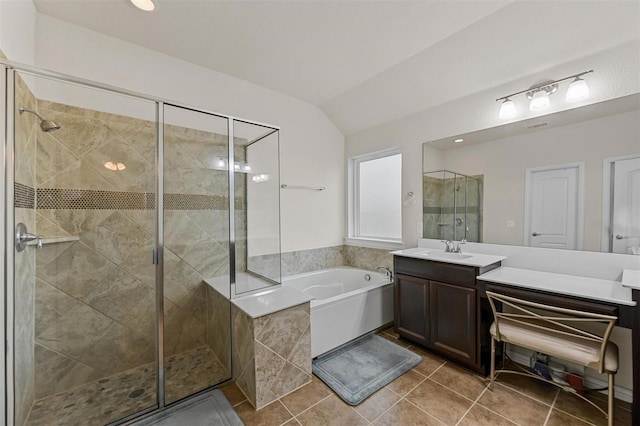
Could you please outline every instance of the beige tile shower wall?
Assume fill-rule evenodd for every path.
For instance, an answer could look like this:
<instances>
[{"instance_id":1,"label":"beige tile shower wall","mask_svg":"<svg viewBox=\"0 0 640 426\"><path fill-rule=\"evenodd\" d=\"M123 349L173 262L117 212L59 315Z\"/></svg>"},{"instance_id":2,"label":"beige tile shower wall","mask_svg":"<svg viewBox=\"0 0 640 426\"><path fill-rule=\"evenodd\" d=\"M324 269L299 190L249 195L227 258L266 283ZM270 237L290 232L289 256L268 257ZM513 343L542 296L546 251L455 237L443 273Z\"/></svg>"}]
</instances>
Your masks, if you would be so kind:
<instances>
[{"instance_id":1,"label":"beige tile shower wall","mask_svg":"<svg viewBox=\"0 0 640 426\"><path fill-rule=\"evenodd\" d=\"M155 268L151 261L152 250L155 246L155 123L48 102L40 100L39 111L62 126L61 130L51 134L39 133L36 181L40 201L50 207L37 209L37 231L46 236L76 236L80 241L45 245L38 253L37 265L35 357L37 399L155 360ZM169 356L207 344L207 298L203 278L228 273L228 225L226 173L207 169L203 149L216 152L218 135L167 126L165 146L165 206L165 354ZM123 172L113 172L103 167L104 161L121 161L127 166Z\"/></svg>"},{"instance_id":2,"label":"beige tile shower wall","mask_svg":"<svg viewBox=\"0 0 640 426\"><path fill-rule=\"evenodd\" d=\"M254 319L234 306L232 307L234 338L234 377L238 386L245 394L250 402L256 409L260 409L272 402L311 381L311 355L310 304L306 303Z\"/></svg>"},{"instance_id":3,"label":"beige tile shower wall","mask_svg":"<svg viewBox=\"0 0 640 426\"><path fill-rule=\"evenodd\" d=\"M14 287L14 332L15 424L23 424L27 417L34 398L34 349L33 345L34 333L34 307L36 250L34 246L29 246L20 253L15 252ZM36 130L38 126L38 122L35 116L31 114L19 115L16 111L15 129L15 182L26 187L30 193L35 186L35 158ZM20 76L16 76L15 93L16 108L20 104L29 109L36 109L36 99ZM35 231L35 208L28 203L19 208L15 208L15 223L24 223L30 233Z\"/></svg>"}]
</instances>

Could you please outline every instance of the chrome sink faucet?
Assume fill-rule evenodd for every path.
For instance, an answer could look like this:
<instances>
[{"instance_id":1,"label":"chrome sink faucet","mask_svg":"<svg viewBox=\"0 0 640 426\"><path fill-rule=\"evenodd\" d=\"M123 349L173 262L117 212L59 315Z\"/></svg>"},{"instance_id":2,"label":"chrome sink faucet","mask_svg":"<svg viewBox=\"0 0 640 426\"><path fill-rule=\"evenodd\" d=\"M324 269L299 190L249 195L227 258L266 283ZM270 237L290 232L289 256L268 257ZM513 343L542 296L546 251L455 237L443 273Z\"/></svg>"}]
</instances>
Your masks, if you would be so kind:
<instances>
[{"instance_id":1,"label":"chrome sink faucet","mask_svg":"<svg viewBox=\"0 0 640 426\"><path fill-rule=\"evenodd\" d=\"M466 244L466 239L462 239L461 241L457 242L449 240L443 241L445 240L441 241L445 244L445 252L456 253L462 253L461 245Z\"/></svg>"},{"instance_id":2,"label":"chrome sink faucet","mask_svg":"<svg viewBox=\"0 0 640 426\"><path fill-rule=\"evenodd\" d=\"M385 274L389 281L393 281L393 276L392 271L388 268L384 266L379 266L375 268L377 269L375 270L379 270L381 269L385 271Z\"/></svg>"},{"instance_id":3,"label":"chrome sink faucet","mask_svg":"<svg viewBox=\"0 0 640 426\"><path fill-rule=\"evenodd\" d=\"M466 239L462 239L462 240L458 242L454 242L454 247L452 251L452 252L461 254L462 252L461 244L462 245L466 244Z\"/></svg>"}]
</instances>

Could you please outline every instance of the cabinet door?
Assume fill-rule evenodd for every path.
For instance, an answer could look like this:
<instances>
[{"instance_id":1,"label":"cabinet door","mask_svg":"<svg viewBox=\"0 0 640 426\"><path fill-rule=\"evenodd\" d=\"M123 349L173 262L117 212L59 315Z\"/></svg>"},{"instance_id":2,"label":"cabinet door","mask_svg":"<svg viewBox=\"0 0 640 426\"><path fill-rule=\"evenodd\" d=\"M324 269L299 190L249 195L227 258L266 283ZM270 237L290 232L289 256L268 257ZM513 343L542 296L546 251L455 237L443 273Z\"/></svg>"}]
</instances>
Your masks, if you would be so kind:
<instances>
[{"instance_id":1,"label":"cabinet door","mask_svg":"<svg viewBox=\"0 0 640 426\"><path fill-rule=\"evenodd\" d=\"M396 332L402 336L421 344L425 345L428 343L429 325L427 313L428 313L428 297L429 281L421 278L397 274L396 278L395 301L395 317L394 319Z\"/></svg>"},{"instance_id":2,"label":"cabinet door","mask_svg":"<svg viewBox=\"0 0 640 426\"><path fill-rule=\"evenodd\" d=\"M429 281L429 287L430 340L429 345L435 349L467 364L476 364L476 289L434 281Z\"/></svg>"}]
</instances>

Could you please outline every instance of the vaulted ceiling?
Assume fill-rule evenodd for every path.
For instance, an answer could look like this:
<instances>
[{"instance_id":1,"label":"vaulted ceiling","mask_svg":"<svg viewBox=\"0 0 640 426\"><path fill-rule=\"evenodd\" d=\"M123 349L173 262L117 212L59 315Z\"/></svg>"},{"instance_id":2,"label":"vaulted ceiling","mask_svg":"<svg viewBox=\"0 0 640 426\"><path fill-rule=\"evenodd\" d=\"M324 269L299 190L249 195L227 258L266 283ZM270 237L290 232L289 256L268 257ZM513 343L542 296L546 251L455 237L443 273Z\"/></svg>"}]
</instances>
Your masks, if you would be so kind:
<instances>
[{"instance_id":1,"label":"vaulted ceiling","mask_svg":"<svg viewBox=\"0 0 640 426\"><path fill-rule=\"evenodd\" d=\"M547 68L599 52L640 38L640 1L512 1L394 0L384 1L276 0L244 1L156 0L157 9L149 13L138 10L125 0L33 0L38 12L275 90L318 105L346 135L494 87Z\"/></svg>"}]
</instances>

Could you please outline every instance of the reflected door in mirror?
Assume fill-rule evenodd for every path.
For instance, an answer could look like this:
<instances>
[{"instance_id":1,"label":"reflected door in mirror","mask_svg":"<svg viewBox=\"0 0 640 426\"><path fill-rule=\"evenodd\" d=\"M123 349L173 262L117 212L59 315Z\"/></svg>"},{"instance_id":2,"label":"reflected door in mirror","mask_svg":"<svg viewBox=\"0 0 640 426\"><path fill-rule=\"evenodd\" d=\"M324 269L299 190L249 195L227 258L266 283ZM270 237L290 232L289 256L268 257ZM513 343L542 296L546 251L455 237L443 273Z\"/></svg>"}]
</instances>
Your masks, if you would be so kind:
<instances>
[{"instance_id":1,"label":"reflected door in mirror","mask_svg":"<svg viewBox=\"0 0 640 426\"><path fill-rule=\"evenodd\" d=\"M640 255L640 157L629 159L621 160L614 162L613 181L613 190L612 239L611 246L614 253L636 254Z\"/></svg>"},{"instance_id":2,"label":"reflected door in mirror","mask_svg":"<svg viewBox=\"0 0 640 426\"><path fill-rule=\"evenodd\" d=\"M529 169L527 179L528 184L527 197L527 209L524 214L528 217L528 225L525 229L525 241L529 242L528 246L548 248L573 249L578 248L578 221L580 208L579 203L579 169L577 165L568 167L562 166L555 168Z\"/></svg>"}]
</instances>

